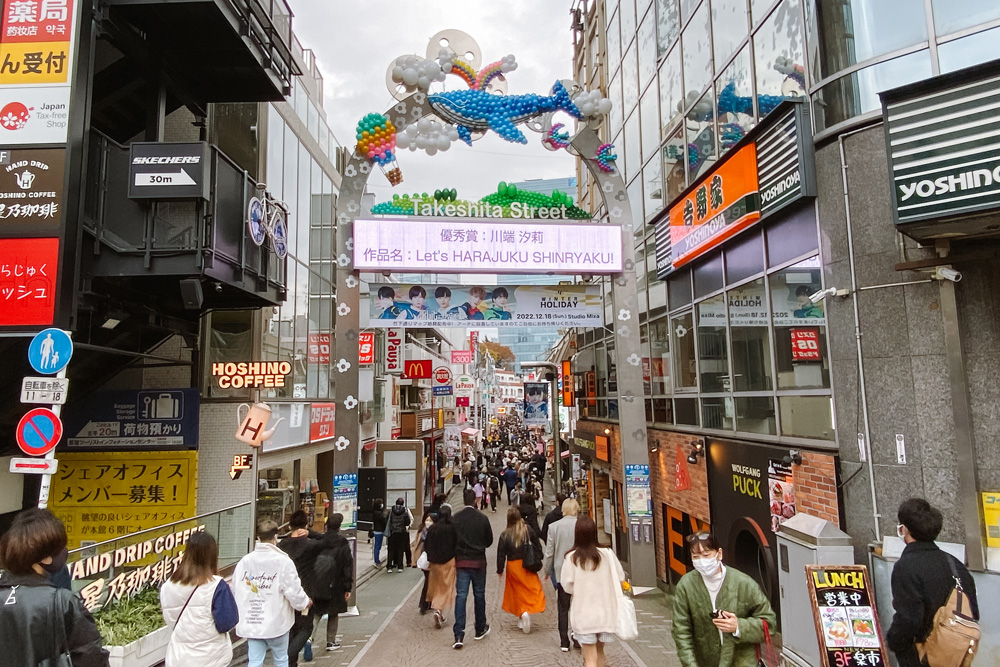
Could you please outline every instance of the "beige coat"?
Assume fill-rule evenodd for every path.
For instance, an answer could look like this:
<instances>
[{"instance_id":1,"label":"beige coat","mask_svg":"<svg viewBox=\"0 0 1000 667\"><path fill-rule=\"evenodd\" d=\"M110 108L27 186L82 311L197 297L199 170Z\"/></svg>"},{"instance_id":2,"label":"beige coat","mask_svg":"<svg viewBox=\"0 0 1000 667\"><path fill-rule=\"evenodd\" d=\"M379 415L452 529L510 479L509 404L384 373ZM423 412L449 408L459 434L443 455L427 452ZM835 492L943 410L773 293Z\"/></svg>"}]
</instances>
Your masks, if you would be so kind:
<instances>
[{"instance_id":1,"label":"beige coat","mask_svg":"<svg viewBox=\"0 0 1000 667\"><path fill-rule=\"evenodd\" d=\"M570 624L576 634L614 633L617 626L618 601L621 595L621 582L625 581L625 575L620 563L611 549L601 548L601 562L597 569L589 571L575 565L572 558L573 551L568 552L563 563L559 582L565 592L573 595L570 610Z\"/></svg>"}]
</instances>

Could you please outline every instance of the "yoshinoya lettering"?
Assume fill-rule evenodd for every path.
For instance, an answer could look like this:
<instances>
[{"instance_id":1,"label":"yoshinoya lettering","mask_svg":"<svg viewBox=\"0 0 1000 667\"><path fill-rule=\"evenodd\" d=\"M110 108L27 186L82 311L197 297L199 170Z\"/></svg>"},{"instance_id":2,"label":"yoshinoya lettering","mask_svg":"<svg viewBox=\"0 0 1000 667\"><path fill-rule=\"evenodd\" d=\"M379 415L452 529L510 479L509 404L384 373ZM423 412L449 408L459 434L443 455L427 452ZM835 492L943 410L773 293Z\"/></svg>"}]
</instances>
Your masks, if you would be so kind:
<instances>
[{"instance_id":1,"label":"yoshinoya lettering","mask_svg":"<svg viewBox=\"0 0 1000 667\"><path fill-rule=\"evenodd\" d=\"M774 185L761 192L762 202L766 204L782 195L801 182L801 175L799 171L795 171Z\"/></svg>"},{"instance_id":2,"label":"yoshinoya lettering","mask_svg":"<svg viewBox=\"0 0 1000 667\"><path fill-rule=\"evenodd\" d=\"M174 164L199 164L201 161L201 156L193 155L195 156L138 156L133 158L132 164L137 165L151 165Z\"/></svg>"},{"instance_id":3,"label":"yoshinoya lettering","mask_svg":"<svg viewBox=\"0 0 1000 667\"><path fill-rule=\"evenodd\" d=\"M1000 164L991 169L977 169L965 171L957 174L950 174L931 179L915 180L897 184L902 195L900 201L904 202L914 197L924 198L953 193L957 191L974 190L1000 183Z\"/></svg>"}]
</instances>

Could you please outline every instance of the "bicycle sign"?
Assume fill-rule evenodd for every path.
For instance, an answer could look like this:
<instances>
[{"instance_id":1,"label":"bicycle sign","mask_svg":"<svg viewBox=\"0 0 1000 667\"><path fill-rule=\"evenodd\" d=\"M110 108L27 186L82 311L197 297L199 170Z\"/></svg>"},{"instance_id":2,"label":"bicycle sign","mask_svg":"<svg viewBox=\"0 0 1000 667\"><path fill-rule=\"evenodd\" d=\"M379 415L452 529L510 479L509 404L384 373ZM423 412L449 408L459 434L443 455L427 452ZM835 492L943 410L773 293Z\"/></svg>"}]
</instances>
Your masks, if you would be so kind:
<instances>
[{"instance_id":1,"label":"bicycle sign","mask_svg":"<svg viewBox=\"0 0 1000 667\"><path fill-rule=\"evenodd\" d=\"M247 221L249 233L255 245L262 246L266 236L270 236L275 255L283 259L287 256L288 246L287 222L288 212L287 207L283 202L273 201L269 204L267 194L262 183L257 186L261 194L259 198L255 196L250 198L247 211Z\"/></svg>"}]
</instances>

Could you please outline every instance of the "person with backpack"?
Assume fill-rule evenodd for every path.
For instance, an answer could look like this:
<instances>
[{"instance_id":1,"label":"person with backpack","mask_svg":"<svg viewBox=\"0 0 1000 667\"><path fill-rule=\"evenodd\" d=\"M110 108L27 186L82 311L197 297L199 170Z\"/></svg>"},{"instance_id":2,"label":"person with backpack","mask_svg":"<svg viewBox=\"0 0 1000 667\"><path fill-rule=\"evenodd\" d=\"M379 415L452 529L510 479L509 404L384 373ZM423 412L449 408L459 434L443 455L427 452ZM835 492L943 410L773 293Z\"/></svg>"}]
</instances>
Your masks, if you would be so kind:
<instances>
[{"instance_id":1,"label":"person with backpack","mask_svg":"<svg viewBox=\"0 0 1000 667\"><path fill-rule=\"evenodd\" d=\"M387 514L385 508L385 501L380 498L373 501L372 527L372 531L374 539L373 552L373 560L375 567L381 567L382 563L381 558L381 554L387 520Z\"/></svg>"},{"instance_id":2,"label":"person with backpack","mask_svg":"<svg viewBox=\"0 0 1000 667\"><path fill-rule=\"evenodd\" d=\"M509 461L506 469L502 475L503 480L506 487L506 494L510 505L514 505L512 494L519 480L517 471L514 469L514 465L512 461Z\"/></svg>"},{"instance_id":3,"label":"person with backpack","mask_svg":"<svg viewBox=\"0 0 1000 667\"><path fill-rule=\"evenodd\" d=\"M318 539L321 535L308 529L308 516L304 510L297 510L289 519L290 534L280 541L278 545L293 561L303 589L315 601L321 593L315 576L314 563L321 550L321 545ZM289 667L297 667L299 654L304 648L312 633L314 625L314 606L306 611L295 615L294 623L290 631L288 649Z\"/></svg>"},{"instance_id":4,"label":"person with backpack","mask_svg":"<svg viewBox=\"0 0 1000 667\"><path fill-rule=\"evenodd\" d=\"M974 580L965 565L939 548L934 542L943 528L943 514L923 499L911 498L900 504L897 513L897 532L906 545L899 559L893 567L891 578L892 603L895 611L886 635L887 647L894 652L899 667L920 667L925 664L936 667L935 662L922 663L921 653L933 645L938 649L948 650L935 625L935 617L944 606L946 615L954 604L950 599L954 592L960 591L964 596L963 604L968 602L963 614L974 621L979 620L979 610ZM969 665L976 652L968 653L969 645L958 642L957 649L948 664L963 667ZM967 626L965 619L960 619L962 626Z\"/></svg>"},{"instance_id":5,"label":"person with backpack","mask_svg":"<svg viewBox=\"0 0 1000 667\"><path fill-rule=\"evenodd\" d=\"M409 546L408 528L412 522L412 515L406 506L404 500L401 496L390 511L386 529L388 536L388 553L387 570L392 573L394 566L397 572L403 572L404 555L406 562L406 566L409 567L412 556Z\"/></svg>"},{"instance_id":6,"label":"person with backpack","mask_svg":"<svg viewBox=\"0 0 1000 667\"><path fill-rule=\"evenodd\" d=\"M517 508L511 507L507 514L507 527L500 536L497 546L497 574L502 580L506 571L502 609L518 618L518 627L527 635L531 630L531 615L545 612L545 595L537 573L542 569L543 555L540 539L536 531L525 522Z\"/></svg>"},{"instance_id":7,"label":"person with backpack","mask_svg":"<svg viewBox=\"0 0 1000 667\"><path fill-rule=\"evenodd\" d=\"M315 618L321 618L325 613L328 617L326 628L326 651L333 651L341 647L336 637L339 623L339 615L348 611L347 601L352 589L354 562L352 550L347 538L340 533L344 517L339 513L334 513L327 519L326 526L327 532L318 540L321 551L316 557L313 565L315 584L314 606L310 610Z\"/></svg>"},{"instance_id":8,"label":"person with backpack","mask_svg":"<svg viewBox=\"0 0 1000 667\"><path fill-rule=\"evenodd\" d=\"M492 512L495 514L498 497L500 493L500 481L497 475L490 475L489 480L489 500Z\"/></svg>"}]
</instances>

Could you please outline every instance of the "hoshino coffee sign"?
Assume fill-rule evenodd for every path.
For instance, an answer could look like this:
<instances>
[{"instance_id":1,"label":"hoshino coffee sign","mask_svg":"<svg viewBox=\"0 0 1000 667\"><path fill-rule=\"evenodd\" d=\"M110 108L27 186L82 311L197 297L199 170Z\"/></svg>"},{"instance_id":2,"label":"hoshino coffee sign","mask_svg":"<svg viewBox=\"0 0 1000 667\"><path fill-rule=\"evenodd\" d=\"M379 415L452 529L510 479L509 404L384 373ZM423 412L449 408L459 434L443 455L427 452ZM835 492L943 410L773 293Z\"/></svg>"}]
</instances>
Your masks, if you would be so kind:
<instances>
[{"instance_id":1,"label":"hoshino coffee sign","mask_svg":"<svg viewBox=\"0 0 1000 667\"><path fill-rule=\"evenodd\" d=\"M1000 116L995 112L1000 103L1000 81L995 62L882 93L883 113L891 175L894 210L897 225L908 225L907 234L915 231L911 223L966 218L975 213L1000 208L1000 143L995 140L1000 131ZM927 231L917 230L915 235L944 233L944 228L927 225Z\"/></svg>"}]
</instances>

